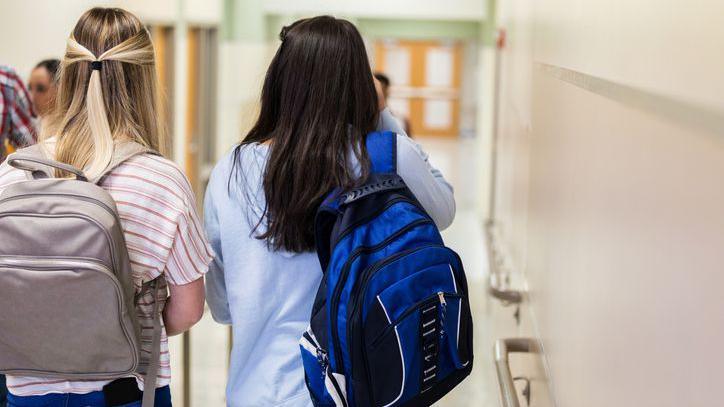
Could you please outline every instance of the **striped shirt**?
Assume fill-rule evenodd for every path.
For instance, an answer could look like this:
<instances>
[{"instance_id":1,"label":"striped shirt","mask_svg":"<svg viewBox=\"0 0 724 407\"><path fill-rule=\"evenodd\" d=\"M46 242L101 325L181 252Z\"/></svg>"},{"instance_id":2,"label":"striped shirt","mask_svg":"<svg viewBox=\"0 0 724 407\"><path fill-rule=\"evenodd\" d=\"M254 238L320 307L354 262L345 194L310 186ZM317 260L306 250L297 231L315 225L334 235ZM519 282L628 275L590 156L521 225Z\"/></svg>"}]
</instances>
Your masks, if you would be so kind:
<instances>
[{"instance_id":1,"label":"striped shirt","mask_svg":"<svg viewBox=\"0 0 724 407\"><path fill-rule=\"evenodd\" d=\"M152 155L139 155L128 160L112 171L100 184L115 199L129 254L136 290L140 291L141 284L149 281L163 274L165 280L157 300L165 303L167 295L167 282L176 285L186 284L203 277L213 256L196 212L195 199L187 179L177 165L167 159ZM20 396L41 395L51 393L86 393L101 390L108 380L93 380L71 381L33 377L7 376L7 383L10 393ZM142 332L142 352L151 353L153 296L151 292L139 300L137 310ZM168 340L164 327L162 331L160 365L157 388L170 384L171 374ZM0 167L0 193L10 184L26 180L26 172L9 167L5 162ZM142 380L137 378L141 389Z\"/></svg>"}]
</instances>

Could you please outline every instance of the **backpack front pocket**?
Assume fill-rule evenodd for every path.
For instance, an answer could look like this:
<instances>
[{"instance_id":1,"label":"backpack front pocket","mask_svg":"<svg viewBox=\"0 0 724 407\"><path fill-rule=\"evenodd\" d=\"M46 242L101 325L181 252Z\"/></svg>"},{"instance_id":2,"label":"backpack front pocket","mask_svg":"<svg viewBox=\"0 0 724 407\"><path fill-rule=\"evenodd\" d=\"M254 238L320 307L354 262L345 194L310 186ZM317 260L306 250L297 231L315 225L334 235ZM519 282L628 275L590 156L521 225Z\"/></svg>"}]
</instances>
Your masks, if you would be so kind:
<instances>
[{"instance_id":1,"label":"backpack front pocket","mask_svg":"<svg viewBox=\"0 0 724 407\"><path fill-rule=\"evenodd\" d=\"M88 259L68 258L41 258L0 256L0 309L6 310L0 315L0 371L10 374L36 376L69 378L112 378L125 376L135 371L138 364L138 345L131 319L126 310L120 285L117 279L105 265Z\"/></svg>"},{"instance_id":2,"label":"backpack front pocket","mask_svg":"<svg viewBox=\"0 0 724 407\"><path fill-rule=\"evenodd\" d=\"M456 292L437 292L396 314L391 314L381 295L377 297L378 305L370 316L371 322L379 311L386 318L390 317L388 324L373 337L366 338L366 360L372 392L371 396L375 406L391 406L403 403L415 395L424 392L456 370L465 367L464 355L458 351L458 339L460 335L461 322L466 320L458 318L462 297Z\"/></svg>"}]
</instances>

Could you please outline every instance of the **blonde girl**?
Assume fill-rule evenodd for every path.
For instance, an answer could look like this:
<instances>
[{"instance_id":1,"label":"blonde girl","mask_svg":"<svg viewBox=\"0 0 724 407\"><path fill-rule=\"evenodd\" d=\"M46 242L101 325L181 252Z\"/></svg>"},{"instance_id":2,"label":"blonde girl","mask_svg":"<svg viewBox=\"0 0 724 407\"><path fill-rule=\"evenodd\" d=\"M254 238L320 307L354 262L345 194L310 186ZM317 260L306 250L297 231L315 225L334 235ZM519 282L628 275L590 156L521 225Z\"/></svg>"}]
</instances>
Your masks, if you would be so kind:
<instances>
[{"instance_id":1,"label":"blonde girl","mask_svg":"<svg viewBox=\"0 0 724 407\"><path fill-rule=\"evenodd\" d=\"M129 12L115 8L93 8L81 16L70 36L60 70L56 104L39 142L48 156L83 170L90 179L103 172L113 157L114 149L120 142L133 141L163 153L165 143L156 78L154 50L149 34L139 19ZM160 367L156 393L156 406L171 406L169 386L171 370L167 336L179 334L189 329L202 317L204 300L203 277L211 260L211 253L197 216L193 194L186 177L175 164L162 156L142 154L125 161L102 180L100 186L108 191L116 202L133 271L133 279L137 290L144 283L162 275L163 287L157 299L150 293L138 300L137 312L141 321L144 352L149 352L153 304L160 300L164 326L161 337ZM38 377L8 376L9 406L108 406L103 389L112 384L106 379L71 381ZM0 192L9 185L25 180L25 173L3 164L0 168ZM130 379L133 388L125 392L140 396L122 405L140 405L141 376Z\"/></svg>"}]
</instances>

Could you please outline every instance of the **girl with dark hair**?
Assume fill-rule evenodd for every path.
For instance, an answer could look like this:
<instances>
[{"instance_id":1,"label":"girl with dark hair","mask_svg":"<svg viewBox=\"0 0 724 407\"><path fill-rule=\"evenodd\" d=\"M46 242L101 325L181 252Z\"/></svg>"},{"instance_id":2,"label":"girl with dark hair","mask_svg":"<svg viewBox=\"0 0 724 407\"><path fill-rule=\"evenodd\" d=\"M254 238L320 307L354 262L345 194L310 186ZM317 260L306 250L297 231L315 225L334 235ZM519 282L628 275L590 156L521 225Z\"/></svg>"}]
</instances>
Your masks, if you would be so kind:
<instances>
[{"instance_id":1,"label":"girl with dark hair","mask_svg":"<svg viewBox=\"0 0 724 407\"><path fill-rule=\"evenodd\" d=\"M323 16L298 21L282 30L280 46L268 69L262 91L260 116L251 131L214 169L207 191L205 204L206 228L216 256L207 278L208 302L216 321L233 325L233 346L227 393L228 405L307 406L311 404L304 382L304 374L299 354L298 340L306 328L322 271L314 249L313 223L317 208L328 193L336 188L346 189L360 184L369 174L370 164L364 141L367 133L379 129L396 131L398 172L441 229L447 227L454 217L455 207L452 188L429 163L426 154L408 138L386 108L383 96L374 82L363 41L354 25L344 20Z\"/></svg>"}]
</instances>

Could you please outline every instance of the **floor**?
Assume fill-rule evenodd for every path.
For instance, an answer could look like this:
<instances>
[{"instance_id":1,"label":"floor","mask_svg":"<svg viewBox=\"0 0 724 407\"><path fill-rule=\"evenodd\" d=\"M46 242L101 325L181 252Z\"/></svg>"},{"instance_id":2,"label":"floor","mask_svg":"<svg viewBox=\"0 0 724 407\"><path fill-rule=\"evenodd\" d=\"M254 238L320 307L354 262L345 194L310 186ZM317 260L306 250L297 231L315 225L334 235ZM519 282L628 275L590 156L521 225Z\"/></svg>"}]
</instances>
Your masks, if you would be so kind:
<instances>
[{"instance_id":1,"label":"floor","mask_svg":"<svg viewBox=\"0 0 724 407\"><path fill-rule=\"evenodd\" d=\"M442 407L463 406L490 407L499 405L497 383L492 357L493 338L492 329L491 306L486 294L487 261L484 247L483 220L474 208L477 195L476 180L472 177L475 160L474 139L453 140L447 139L418 139L430 156L431 162L443 172L456 189L457 214L453 225L443 233L446 243L460 254L466 268L475 326L475 360L472 375L437 404ZM215 323L207 313L201 322L189 334L190 373L189 400L187 407L212 407L225 405L224 392L228 359L229 329ZM183 341L178 337L172 338L171 347L173 374L172 392L178 406L183 398Z\"/></svg>"},{"instance_id":2,"label":"floor","mask_svg":"<svg viewBox=\"0 0 724 407\"><path fill-rule=\"evenodd\" d=\"M477 179L473 177L475 160L475 141L471 139L452 140L448 139L424 139L418 140L429 154L431 163L443 172L455 190L457 210L454 222L443 234L446 244L457 252L462 258L468 281L470 299L474 321L474 351L475 359L472 373L466 380L435 405L443 407L493 407L499 405L497 385L492 354L494 336L491 332L492 320L489 316L489 301L486 293L488 268L483 229L483 219L476 209L476 202L478 191Z\"/></svg>"}]
</instances>

